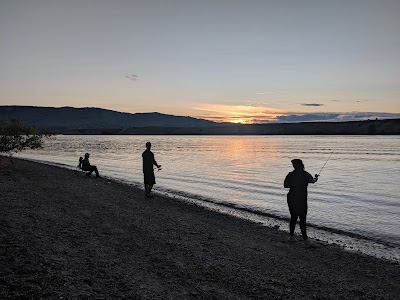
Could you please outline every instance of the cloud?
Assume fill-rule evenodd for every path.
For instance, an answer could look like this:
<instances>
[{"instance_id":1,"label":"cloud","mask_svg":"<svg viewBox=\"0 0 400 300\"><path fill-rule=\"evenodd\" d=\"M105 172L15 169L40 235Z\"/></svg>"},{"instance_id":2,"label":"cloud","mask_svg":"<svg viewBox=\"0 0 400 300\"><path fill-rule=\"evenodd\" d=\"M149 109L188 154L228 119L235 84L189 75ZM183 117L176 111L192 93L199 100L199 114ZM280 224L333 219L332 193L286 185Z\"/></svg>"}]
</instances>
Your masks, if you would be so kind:
<instances>
[{"instance_id":1,"label":"cloud","mask_svg":"<svg viewBox=\"0 0 400 300\"><path fill-rule=\"evenodd\" d=\"M132 74L126 74L124 77L132 81L136 81L139 77L138 75Z\"/></svg>"},{"instance_id":2,"label":"cloud","mask_svg":"<svg viewBox=\"0 0 400 300\"><path fill-rule=\"evenodd\" d=\"M300 105L305 106L310 106L315 107L324 106L324 104L316 103L300 103Z\"/></svg>"},{"instance_id":3,"label":"cloud","mask_svg":"<svg viewBox=\"0 0 400 300\"><path fill-rule=\"evenodd\" d=\"M350 112L348 113L304 113L290 114L278 116L274 122L277 123L284 123L307 122L332 122L355 121L371 119L387 119L400 118L400 113L390 113L368 112Z\"/></svg>"},{"instance_id":4,"label":"cloud","mask_svg":"<svg viewBox=\"0 0 400 300\"><path fill-rule=\"evenodd\" d=\"M325 113L314 114L310 113L311 114L292 114L280 116L277 117L276 122L281 123L306 122L309 121L329 121L335 119L339 116L339 114Z\"/></svg>"},{"instance_id":5,"label":"cloud","mask_svg":"<svg viewBox=\"0 0 400 300\"><path fill-rule=\"evenodd\" d=\"M270 91L266 91L264 92L259 92L255 93L258 95L262 95L274 93Z\"/></svg>"},{"instance_id":6,"label":"cloud","mask_svg":"<svg viewBox=\"0 0 400 300\"><path fill-rule=\"evenodd\" d=\"M269 123L287 123L310 122L333 122L354 121L372 119L387 119L400 118L400 113L366 112L348 112L344 113L338 112L308 112L310 113L283 110L259 105L238 105L216 104L201 104L194 108L195 113L191 114L198 118L206 119L218 122L247 123L258 123L262 124Z\"/></svg>"}]
</instances>

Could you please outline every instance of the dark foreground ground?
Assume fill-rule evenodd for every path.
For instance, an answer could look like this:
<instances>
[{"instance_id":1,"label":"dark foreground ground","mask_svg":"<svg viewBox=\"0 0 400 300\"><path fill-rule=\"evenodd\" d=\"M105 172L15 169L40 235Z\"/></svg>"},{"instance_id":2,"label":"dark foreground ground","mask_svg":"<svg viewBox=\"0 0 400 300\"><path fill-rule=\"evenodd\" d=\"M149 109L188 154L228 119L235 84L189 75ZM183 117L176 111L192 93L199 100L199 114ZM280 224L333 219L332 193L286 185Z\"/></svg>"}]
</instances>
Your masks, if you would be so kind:
<instances>
[{"instance_id":1,"label":"dark foreground ground","mask_svg":"<svg viewBox=\"0 0 400 300\"><path fill-rule=\"evenodd\" d=\"M19 160L15 165L0 171L0 299L253 299L400 299L400 268L398 264L343 251L338 247L314 243L307 245L300 241L288 242L286 233L214 212L170 198L159 196L153 199L144 199L142 191L130 186L105 179L85 178L82 173L26 161Z\"/></svg>"}]
</instances>

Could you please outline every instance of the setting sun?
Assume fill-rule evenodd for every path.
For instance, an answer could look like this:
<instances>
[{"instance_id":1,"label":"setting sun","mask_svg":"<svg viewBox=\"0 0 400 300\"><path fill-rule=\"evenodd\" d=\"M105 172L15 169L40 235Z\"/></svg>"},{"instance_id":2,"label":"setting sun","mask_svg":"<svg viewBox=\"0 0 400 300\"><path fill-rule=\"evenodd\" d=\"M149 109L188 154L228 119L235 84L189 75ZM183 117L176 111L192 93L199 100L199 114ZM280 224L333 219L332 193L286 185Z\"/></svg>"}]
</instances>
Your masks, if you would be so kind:
<instances>
[{"instance_id":1,"label":"setting sun","mask_svg":"<svg viewBox=\"0 0 400 300\"><path fill-rule=\"evenodd\" d=\"M196 114L201 118L219 122L228 122L238 124L249 124L264 123L274 121L279 116L287 114L285 111L278 109L260 106L231 105L209 104L205 104L195 108Z\"/></svg>"},{"instance_id":2,"label":"setting sun","mask_svg":"<svg viewBox=\"0 0 400 300\"><path fill-rule=\"evenodd\" d=\"M231 121L230 122L238 124L252 124L251 120L243 119L244 118L240 119L235 119Z\"/></svg>"}]
</instances>

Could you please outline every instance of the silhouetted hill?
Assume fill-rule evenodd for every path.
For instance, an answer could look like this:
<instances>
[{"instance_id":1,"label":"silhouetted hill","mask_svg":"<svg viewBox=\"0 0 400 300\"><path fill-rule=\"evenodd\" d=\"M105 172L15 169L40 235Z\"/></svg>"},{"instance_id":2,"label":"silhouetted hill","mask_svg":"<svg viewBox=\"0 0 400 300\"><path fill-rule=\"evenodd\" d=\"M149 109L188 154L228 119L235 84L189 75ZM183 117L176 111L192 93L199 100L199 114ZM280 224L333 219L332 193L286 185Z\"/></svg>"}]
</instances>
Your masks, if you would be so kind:
<instances>
[{"instance_id":1,"label":"silhouetted hill","mask_svg":"<svg viewBox=\"0 0 400 300\"><path fill-rule=\"evenodd\" d=\"M179 127L196 127L213 126L218 124L210 121L188 117L168 115L159 113L138 113L134 114L118 112L99 108L83 108L63 107L59 108L49 107L19 106L0 106L0 119L18 118L29 124L34 125L41 130L50 130L57 133L79 132L80 131L85 134L93 134L103 132L115 132L132 126L137 127L153 126L168 127L172 126Z\"/></svg>"},{"instance_id":2,"label":"silhouetted hill","mask_svg":"<svg viewBox=\"0 0 400 300\"><path fill-rule=\"evenodd\" d=\"M245 125L229 125L198 128L167 127L154 127L128 128L119 132L118 134L146 135L155 134L184 135L375 135L396 135L400 134L400 119L389 119L387 120L349 121L350 122L320 122L288 123L259 124Z\"/></svg>"},{"instance_id":3,"label":"silhouetted hill","mask_svg":"<svg viewBox=\"0 0 400 300\"><path fill-rule=\"evenodd\" d=\"M400 134L400 119L336 122L279 123L246 125L234 124L223 124L195 118L169 115L158 113L138 113L134 114L124 113L98 108L80 108L64 107L60 108L24 106L0 106L0 119L18 118L29 124L34 125L42 131L50 131L54 133L73 134L115 134L138 135L229 135L356 135L379 134L396 135Z\"/></svg>"}]
</instances>

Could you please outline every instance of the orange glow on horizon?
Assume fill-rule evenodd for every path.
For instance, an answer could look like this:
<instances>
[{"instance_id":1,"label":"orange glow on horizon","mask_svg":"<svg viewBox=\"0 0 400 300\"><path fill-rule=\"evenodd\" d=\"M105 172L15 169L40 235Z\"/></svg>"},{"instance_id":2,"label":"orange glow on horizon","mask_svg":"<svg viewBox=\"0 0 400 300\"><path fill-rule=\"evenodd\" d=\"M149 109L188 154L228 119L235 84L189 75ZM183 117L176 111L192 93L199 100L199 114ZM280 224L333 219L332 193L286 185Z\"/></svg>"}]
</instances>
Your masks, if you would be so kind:
<instances>
[{"instance_id":1,"label":"orange glow on horizon","mask_svg":"<svg viewBox=\"0 0 400 300\"><path fill-rule=\"evenodd\" d=\"M186 112L170 111L161 110L157 112L179 116L188 116L220 123L249 124L255 124L271 122L275 121L279 116L286 115L288 112L280 109L259 106L245 105L234 105L212 104L203 104L190 109ZM122 106L108 107L105 109L110 109L116 111L130 113L145 113L146 111L142 109Z\"/></svg>"},{"instance_id":2,"label":"orange glow on horizon","mask_svg":"<svg viewBox=\"0 0 400 300\"><path fill-rule=\"evenodd\" d=\"M246 120L248 119L240 118L242 119L237 119L230 121L230 122L238 124L250 124L253 122L250 120Z\"/></svg>"},{"instance_id":3,"label":"orange glow on horizon","mask_svg":"<svg viewBox=\"0 0 400 300\"><path fill-rule=\"evenodd\" d=\"M256 106L232 105L206 104L201 106L194 108L197 112L196 117L212 121L219 122L226 122L238 124L252 124L263 123L276 120L277 117L286 114L283 110L272 108Z\"/></svg>"}]
</instances>

